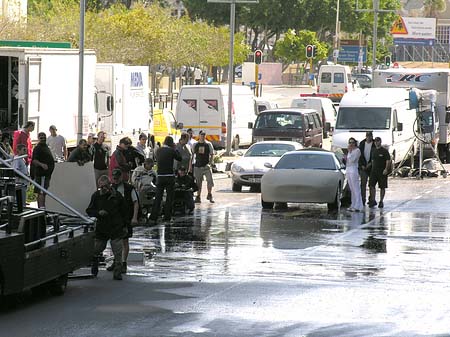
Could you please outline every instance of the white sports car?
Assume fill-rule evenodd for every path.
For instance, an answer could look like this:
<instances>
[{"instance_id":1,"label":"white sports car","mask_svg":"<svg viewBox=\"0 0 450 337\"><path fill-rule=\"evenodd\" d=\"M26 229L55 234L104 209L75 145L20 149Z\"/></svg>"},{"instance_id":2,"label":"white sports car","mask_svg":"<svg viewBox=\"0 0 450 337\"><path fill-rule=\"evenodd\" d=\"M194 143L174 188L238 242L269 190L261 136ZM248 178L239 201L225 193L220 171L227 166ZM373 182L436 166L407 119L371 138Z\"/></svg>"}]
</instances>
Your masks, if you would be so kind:
<instances>
[{"instance_id":1,"label":"white sports car","mask_svg":"<svg viewBox=\"0 0 450 337\"><path fill-rule=\"evenodd\" d=\"M333 152L320 149L302 149L304 150L293 151L285 153L280 159L276 165L263 176L261 184L261 197L262 207L266 209L272 208L275 202L284 207L289 203L327 203L329 209L339 209L341 196L345 181L345 172L344 167ZM273 166L268 163L268 167Z\"/></svg>"},{"instance_id":2,"label":"white sports car","mask_svg":"<svg viewBox=\"0 0 450 337\"><path fill-rule=\"evenodd\" d=\"M232 181L232 190L235 192L240 192L243 186L250 186L251 190L255 190L259 191L262 176L270 169L264 166L267 162L274 166L283 154L289 151L304 148L300 143L288 141L263 141L254 144L246 151L243 157L234 162L231 167Z\"/></svg>"}]
</instances>

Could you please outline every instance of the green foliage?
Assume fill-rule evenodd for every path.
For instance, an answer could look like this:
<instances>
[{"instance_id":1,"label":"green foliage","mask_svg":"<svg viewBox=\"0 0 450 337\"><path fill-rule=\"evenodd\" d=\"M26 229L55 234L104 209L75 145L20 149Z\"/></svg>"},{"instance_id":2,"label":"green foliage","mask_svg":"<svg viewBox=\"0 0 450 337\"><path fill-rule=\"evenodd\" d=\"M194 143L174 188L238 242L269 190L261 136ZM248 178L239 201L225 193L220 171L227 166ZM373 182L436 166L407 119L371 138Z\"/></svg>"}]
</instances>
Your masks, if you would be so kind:
<instances>
[{"instance_id":1,"label":"green foliage","mask_svg":"<svg viewBox=\"0 0 450 337\"><path fill-rule=\"evenodd\" d=\"M176 19L170 15L170 9L161 7L157 1L149 6L137 4L130 10L122 5L114 5L106 9L98 7L98 0L89 0L85 18L85 48L96 50L98 62L114 62L130 64L164 64L170 66L193 65L208 65L223 66L228 64L229 52L229 30L224 27L216 27L200 21L191 22L188 18ZM79 1L71 0L55 0L49 1L32 0L30 3L31 13L28 18L27 24L4 23L1 27L6 26L0 31L2 39L14 39L52 41L70 41L75 48L79 47ZM235 43L235 63L241 63L246 59L249 49L242 34L236 34Z\"/></svg>"},{"instance_id":2,"label":"green foliage","mask_svg":"<svg viewBox=\"0 0 450 337\"><path fill-rule=\"evenodd\" d=\"M316 37L316 33L311 31L305 30L299 31L298 33L294 30L288 30L284 37L277 42L275 46L275 56L280 59L285 63L299 62L307 60L306 55L306 45L316 45L317 54L316 59L322 59L326 57L328 52L328 49L326 44L319 41Z\"/></svg>"}]
</instances>

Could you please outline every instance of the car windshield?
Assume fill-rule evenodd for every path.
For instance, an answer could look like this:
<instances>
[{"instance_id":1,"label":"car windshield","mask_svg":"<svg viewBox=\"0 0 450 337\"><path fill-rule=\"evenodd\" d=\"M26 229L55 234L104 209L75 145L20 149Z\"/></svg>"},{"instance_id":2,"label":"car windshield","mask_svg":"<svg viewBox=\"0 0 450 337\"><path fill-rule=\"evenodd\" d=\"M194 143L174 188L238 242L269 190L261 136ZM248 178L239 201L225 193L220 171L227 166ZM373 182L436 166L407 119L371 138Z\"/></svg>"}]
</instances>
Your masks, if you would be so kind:
<instances>
[{"instance_id":1,"label":"car windshield","mask_svg":"<svg viewBox=\"0 0 450 337\"><path fill-rule=\"evenodd\" d=\"M255 128L287 128L302 129L302 116L298 114L295 114L287 112L279 112L275 113L271 113L263 114L259 115L255 123Z\"/></svg>"},{"instance_id":2,"label":"car windshield","mask_svg":"<svg viewBox=\"0 0 450 337\"><path fill-rule=\"evenodd\" d=\"M255 144L245 153L244 157L280 157L286 152L295 150L295 146L288 144Z\"/></svg>"},{"instance_id":3,"label":"car windshield","mask_svg":"<svg viewBox=\"0 0 450 337\"><path fill-rule=\"evenodd\" d=\"M391 109L387 107L340 107L339 110L336 123L336 129L366 129L370 130L379 129L389 129L391 122Z\"/></svg>"},{"instance_id":4,"label":"car windshield","mask_svg":"<svg viewBox=\"0 0 450 337\"><path fill-rule=\"evenodd\" d=\"M306 169L329 170L336 170L336 164L333 156L329 155L322 154L300 153L296 153L283 156L276 165L274 169Z\"/></svg>"}]
</instances>

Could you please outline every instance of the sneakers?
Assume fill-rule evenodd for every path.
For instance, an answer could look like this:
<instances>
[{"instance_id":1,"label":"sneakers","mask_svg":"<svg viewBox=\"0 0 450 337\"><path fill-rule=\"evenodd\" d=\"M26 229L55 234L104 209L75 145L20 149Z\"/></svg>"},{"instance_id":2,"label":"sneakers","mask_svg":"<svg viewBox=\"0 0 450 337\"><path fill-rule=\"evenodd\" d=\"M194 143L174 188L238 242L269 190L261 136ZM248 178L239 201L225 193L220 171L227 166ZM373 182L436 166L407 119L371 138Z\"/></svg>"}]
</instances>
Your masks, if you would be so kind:
<instances>
[{"instance_id":1,"label":"sneakers","mask_svg":"<svg viewBox=\"0 0 450 337\"><path fill-rule=\"evenodd\" d=\"M384 206L383 202L381 200L378 204L378 208L383 208Z\"/></svg>"},{"instance_id":2,"label":"sneakers","mask_svg":"<svg viewBox=\"0 0 450 337\"><path fill-rule=\"evenodd\" d=\"M207 196L207 200L211 201L209 202L211 203L215 203L215 201L214 201L211 193L210 192Z\"/></svg>"},{"instance_id":3,"label":"sneakers","mask_svg":"<svg viewBox=\"0 0 450 337\"><path fill-rule=\"evenodd\" d=\"M368 204L370 208L372 208L376 206L377 204L377 202L375 201L369 201Z\"/></svg>"},{"instance_id":4,"label":"sneakers","mask_svg":"<svg viewBox=\"0 0 450 337\"><path fill-rule=\"evenodd\" d=\"M113 279L116 280L121 280L123 279L121 274L122 274L120 269L116 269L114 270Z\"/></svg>"},{"instance_id":5,"label":"sneakers","mask_svg":"<svg viewBox=\"0 0 450 337\"><path fill-rule=\"evenodd\" d=\"M106 268L106 270L110 272L114 271L114 266L115 262L114 261L111 265Z\"/></svg>"},{"instance_id":6,"label":"sneakers","mask_svg":"<svg viewBox=\"0 0 450 337\"><path fill-rule=\"evenodd\" d=\"M199 197L198 195L195 199L195 203L201 203L200 195Z\"/></svg>"}]
</instances>

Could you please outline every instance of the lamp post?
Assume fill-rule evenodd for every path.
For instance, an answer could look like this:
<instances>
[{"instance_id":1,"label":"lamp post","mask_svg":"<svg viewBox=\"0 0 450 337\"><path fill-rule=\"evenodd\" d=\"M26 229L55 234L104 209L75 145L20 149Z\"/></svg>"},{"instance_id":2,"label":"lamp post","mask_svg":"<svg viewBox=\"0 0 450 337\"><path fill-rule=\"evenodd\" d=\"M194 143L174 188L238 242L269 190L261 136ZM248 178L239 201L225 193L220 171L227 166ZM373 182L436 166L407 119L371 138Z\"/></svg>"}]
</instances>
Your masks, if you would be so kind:
<instances>
[{"instance_id":1,"label":"lamp post","mask_svg":"<svg viewBox=\"0 0 450 337\"><path fill-rule=\"evenodd\" d=\"M334 59L334 63L337 64L338 55L339 43L339 16L340 0L337 0L336 13L335 35L334 48L335 52L333 53Z\"/></svg>"},{"instance_id":2,"label":"lamp post","mask_svg":"<svg viewBox=\"0 0 450 337\"><path fill-rule=\"evenodd\" d=\"M84 81L84 45L85 23L85 9L86 5L85 0L80 0L80 15L79 48L79 82L78 105L78 125L77 142L83 138L83 95L84 87L83 85Z\"/></svg>"}]
</instances>

